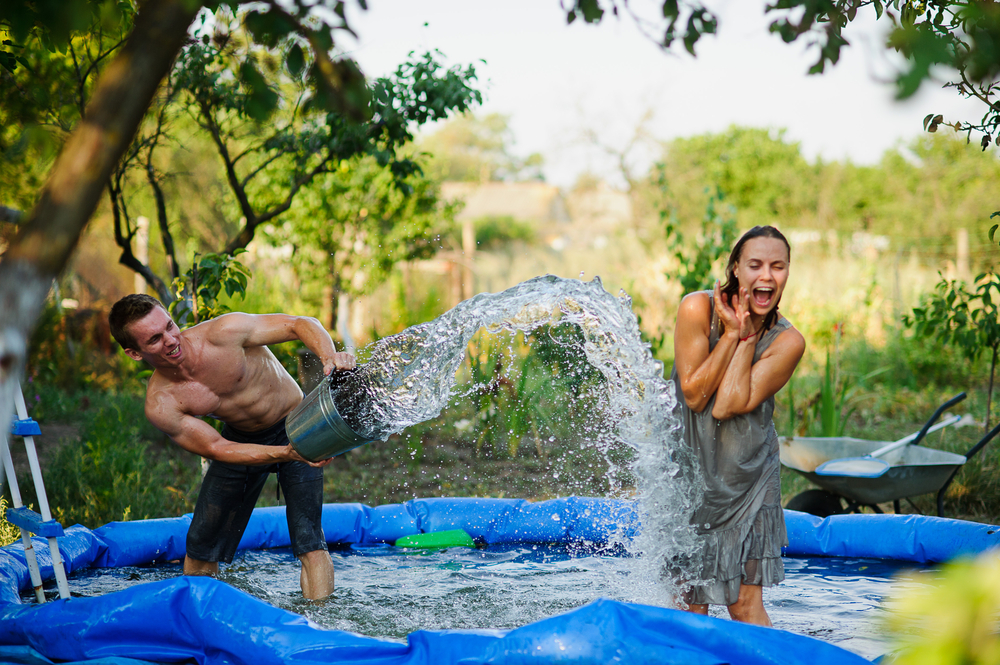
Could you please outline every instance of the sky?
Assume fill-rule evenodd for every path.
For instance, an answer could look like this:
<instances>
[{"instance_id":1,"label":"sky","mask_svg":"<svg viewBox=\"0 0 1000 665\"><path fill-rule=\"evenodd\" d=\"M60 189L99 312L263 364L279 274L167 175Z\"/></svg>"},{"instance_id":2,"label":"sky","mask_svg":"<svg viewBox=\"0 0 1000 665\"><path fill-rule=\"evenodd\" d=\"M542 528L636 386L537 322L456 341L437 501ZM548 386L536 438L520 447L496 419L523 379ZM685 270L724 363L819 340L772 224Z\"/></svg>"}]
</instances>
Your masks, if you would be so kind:
<instances>
[{"instance_id":1,"label":"sky","mask_svg":"<svg viewBox=\"0 0 1000 665\"><path fill-rule=\"evenodd\" d=\"M947 120L979 118L983 110L936 83L925 84L917 95L905 102L896 102L891 82L897 63L882 47L882 28L864 14L844 33L852 45L843 50L840 62L821 76L806 75L816 56L805 43L786 44L767 31L772 18L764 15L765 0L719 0L707 3L720 17L719 33L698 42L696 59L681 50L667 54L641 32L632 19L608 17L599 25L567 24L558 0L368 0L369 10L353 9L348 17L359 38L340 42L370 78L389 74L414 51L440 50L447 65L475 63L485 101L476 113L501 113L509 116L517 154L541 153L545 160L546 181L569 188L583 172L601 176L617 187L624 183L607 150L622 152L646 116L645 131L657 141L725 131L731 124L785 130L785 139L799 143L806 158L873 164L889 149L920 135L924 115L941 112ZM630 152L633 169L647 169L660 147L649 141ZM655 0L633 0L632 4L648 11L656 8Z\"/></svg>"}]
</instances>

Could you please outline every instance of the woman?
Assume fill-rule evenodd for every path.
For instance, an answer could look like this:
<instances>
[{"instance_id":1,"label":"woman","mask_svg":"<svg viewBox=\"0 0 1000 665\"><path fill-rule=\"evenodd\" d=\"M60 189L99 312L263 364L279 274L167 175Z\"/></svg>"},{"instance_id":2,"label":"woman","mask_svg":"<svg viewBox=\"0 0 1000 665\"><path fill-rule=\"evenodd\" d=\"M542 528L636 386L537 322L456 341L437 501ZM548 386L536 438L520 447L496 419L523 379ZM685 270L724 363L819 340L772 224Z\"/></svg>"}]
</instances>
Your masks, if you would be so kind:
<instances>
[{"instance_id":1,"label":"woman","mask_svg":"<svg viewBox=\"0 0 1000 665\"><path fill-rule=\"evenodd\" d=\"M774 395L790 378L806 347L802 336L777 310L788 277L790 249L786 238L772 226L756 226L741 237L732 250L726 272L727 282L713 290L689 294L681 301L675 332L675 361L672 378L677 388L685 439L699 459L706 484L704 499L691 520L705 542L699 577L686 599L690 611L706 615L709 604L727 604L732 619L768 626L772 625L762 603L762 587L776 584L785 579L780 549L787 541L780 499L779 457L776 431L773 424Z\"/></svg>"}]
</instances>

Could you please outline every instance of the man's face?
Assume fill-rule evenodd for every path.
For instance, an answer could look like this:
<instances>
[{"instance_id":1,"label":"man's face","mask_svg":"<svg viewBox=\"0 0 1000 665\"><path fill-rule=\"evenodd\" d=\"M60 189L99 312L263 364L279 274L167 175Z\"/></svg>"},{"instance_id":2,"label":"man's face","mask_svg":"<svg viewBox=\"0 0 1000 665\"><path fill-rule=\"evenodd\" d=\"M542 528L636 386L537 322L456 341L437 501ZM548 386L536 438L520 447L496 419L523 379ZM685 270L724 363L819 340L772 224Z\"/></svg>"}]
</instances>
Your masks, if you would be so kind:
<instances>
[{"instance_id":1,"label":"man's face","mask_svg":"<svg viewBox=\"0 0 1000 665\"><path fill-rule=\"evenodd\" d=\"M145 360L155 367L177 367L183 359L184 352L180 330L166 311L160 307L155 307L147 315L129 325L128 329L136 341L137 349L126 349L127 355L136 360Z\"/></svg>"}]
</instances>

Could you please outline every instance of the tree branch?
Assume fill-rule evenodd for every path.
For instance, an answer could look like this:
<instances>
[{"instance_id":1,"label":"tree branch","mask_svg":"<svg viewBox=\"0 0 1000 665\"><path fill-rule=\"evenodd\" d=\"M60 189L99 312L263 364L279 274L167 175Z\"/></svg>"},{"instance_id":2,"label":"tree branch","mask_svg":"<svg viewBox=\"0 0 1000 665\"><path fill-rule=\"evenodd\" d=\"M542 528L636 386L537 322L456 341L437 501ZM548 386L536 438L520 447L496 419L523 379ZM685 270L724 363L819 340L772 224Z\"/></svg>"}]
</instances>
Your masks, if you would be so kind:
<instances>
[{"instance_id":1,"label":"tree branch","mask_svg":"<svg viewBox=\"0 0 1000 665\"><path fill-rule=\"evenodd\" d=\"M289 209L295 197L302 187L308 184L320 173L325 171L331 157L329 153L321 163L304 176L296 180L292 185L284 201L268 211L259 215L252 220L248 216L242 229L226 246L225 252L231 254L237 249L245 248L253 239L257 227L275 218Z\"/></svg>"},{"instance_id":2,"label":"tree branch","mask_svg":"<svg viewBox=\"0 0 1000 665\"><path fill-rule=\"evenodd\" d=\"M245 190L240 181L235 169L235 165L230 156L228 148L221 135L221 129L215 121L211 109L206 102L200 101L199 108L204 121L203 127L209 132L225 167L227 180L233 193L248 224L256 221L256 214L251 205Z\"/></svg>"},{"instance_id":3,"label":"tree branch","mask_svg":"<svg viewBox=\"0 0 1000 665\"><path fill-rule=\"evenodd\" d=\"M112 211L114 232L116 243L122 250L119 260L120 264L141 275L156 291L162 302L169 303L172 299L170 292L163 280L146 265L139 261L132 251L131 240L135 234L128 222L128 215L122 200L122 190L119 172L114 180L108 183L108 189ZM126 233L122 233L122 220L124 212Z\"/></svg>"},{"instance_id":4,"label":"tree branch","mask_svg":"<svg viewBox=\"0 0 1000 665\"><path fill-rule=\"evenodd\" d=\"M131 34L122 48L101 75L82 120L64 145L36 204L0 262L0 391L5 396L23 368L29 334L37 319L52 281L64 268L100 198L117 163L125 153L159 85L188 36L188 29L201 5L190 0L147 0L141 4ZM0 428L6 428L10 414L9 407L0 407Z\"/></svg>"}]
</instances>

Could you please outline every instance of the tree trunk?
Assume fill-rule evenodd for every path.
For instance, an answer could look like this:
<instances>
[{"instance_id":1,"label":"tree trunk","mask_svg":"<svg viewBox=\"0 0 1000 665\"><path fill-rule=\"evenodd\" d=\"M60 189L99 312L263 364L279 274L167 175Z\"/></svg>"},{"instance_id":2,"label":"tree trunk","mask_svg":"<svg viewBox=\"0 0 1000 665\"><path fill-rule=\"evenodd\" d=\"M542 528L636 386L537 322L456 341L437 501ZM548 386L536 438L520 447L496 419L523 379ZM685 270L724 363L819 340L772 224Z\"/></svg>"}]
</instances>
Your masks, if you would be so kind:
<instances>
[{"instance_id":1,"label":"tree trunk","mask_svg":"<svg viewBox=\"0 0 1000 665\"><path fill-rule=\"evenodd\" d=\"M988 390L988 396L985 422L984 435L990 431L990 416L993 386L998 352L998 347L993 345L992 350L991 369Z\"/></svg>"},{"instance_id":2,"label":"tree trunk","mask_svg":"<svg viewBox=\"0 0 1000 665\"><path fill-rule=\"evenodd\" d=\"M116 165L125 153L160 84L186 40L188 27L201 7L197 0L148 0L141 4L132 32L124 46L99 79L86 113L65 144L34 207L0 263L0 428L8 428L12 410L13 382L20 380L27 352L27 340L41 310L50 285L67 263Z\"/></svg>"}]
</instances>

